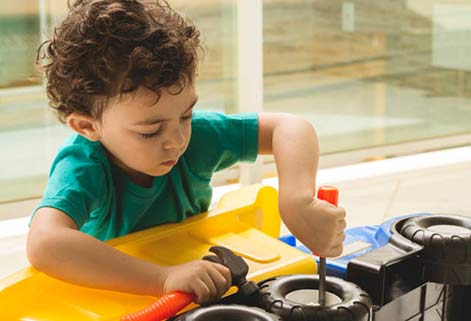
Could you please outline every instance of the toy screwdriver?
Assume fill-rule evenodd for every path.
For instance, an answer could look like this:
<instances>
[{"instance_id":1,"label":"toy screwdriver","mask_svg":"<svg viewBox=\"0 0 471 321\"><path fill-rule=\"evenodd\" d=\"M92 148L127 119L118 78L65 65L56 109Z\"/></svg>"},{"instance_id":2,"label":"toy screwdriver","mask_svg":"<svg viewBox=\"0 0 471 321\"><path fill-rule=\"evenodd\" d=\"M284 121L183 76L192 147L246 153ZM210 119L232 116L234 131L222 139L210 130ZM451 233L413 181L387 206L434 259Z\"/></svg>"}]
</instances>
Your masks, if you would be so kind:
<instances>
[{"instance_id":1,"label":"toy screwdriver","mask_svg":"<svg viewBox=\"0 0 471 321\"><path fill-rule=\"evenodd\" d=\"M326 258L323 256L319 256L319 267L318 271L319 277L319 293L318 302L320 306L324 306L325 304L326 291L325 288L326 266ZM317 198L328 202L336 206L337 206L338 202L338 192L337 188L330 186L321 186L318 191L318 195Z\"/></svg>"}]
</instances>

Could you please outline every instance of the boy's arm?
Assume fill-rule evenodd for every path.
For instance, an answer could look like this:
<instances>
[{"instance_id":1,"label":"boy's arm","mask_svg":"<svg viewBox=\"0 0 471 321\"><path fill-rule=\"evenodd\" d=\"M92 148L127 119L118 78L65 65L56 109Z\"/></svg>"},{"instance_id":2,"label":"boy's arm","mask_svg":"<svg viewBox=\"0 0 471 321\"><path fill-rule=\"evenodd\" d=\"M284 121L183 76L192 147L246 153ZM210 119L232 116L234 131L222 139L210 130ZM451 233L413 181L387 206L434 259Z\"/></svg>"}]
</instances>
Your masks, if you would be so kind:
<instances>
[{"instance_id":1,"label":"boy's arm","mask_svg":"<svg viewBox=\"0 0 471 321\"><path fill-rule=\"evenodd\" d=\"M200 260L177 266L169 267L163 267L128 255L121 252L105 243L77 230L75 223L63 212L53 208L44 207L38 210L32 221L27 240L27 254L31 264L36 268L54 277L76 284L92 287L137 294L158 296L171 291L178 290L193 293L197 296L196 303L206 303L214 300L223 294L230 287L230 271L222 265Z\"/></svg>"},{"instance_id":2,"label":"boy's arm","mask_svg":"<svg viewBox=\"0 0 471 321\"><path fill-rule=\"evenodd\" d=\"M279 206L281 215L285 224L296 237L316 254L327 256L336 256L341 254L345 225L345 210L334 206L326 202L314 198L316 189L315 183L319 157L318 140L314 129L310 123L299 117L287 114L261 113L259 117L259 153L264 154L274 153L279 181Z\"/></svg>"}]
</instances>

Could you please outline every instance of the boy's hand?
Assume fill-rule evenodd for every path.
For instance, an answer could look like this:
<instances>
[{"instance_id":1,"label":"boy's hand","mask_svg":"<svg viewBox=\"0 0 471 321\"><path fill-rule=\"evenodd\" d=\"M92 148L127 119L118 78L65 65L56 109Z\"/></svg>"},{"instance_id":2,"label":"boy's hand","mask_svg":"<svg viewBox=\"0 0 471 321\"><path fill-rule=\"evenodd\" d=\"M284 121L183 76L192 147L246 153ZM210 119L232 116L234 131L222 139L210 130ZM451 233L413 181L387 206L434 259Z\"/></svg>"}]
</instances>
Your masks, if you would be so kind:
<instances>
[{"instance_id":1,"label":"boy's hand","mask_svg":"<svg viewBox=\"0 0 471 321\"><path fill-rule=\"evenodd\" d=\"M328 257L334 257L340 255L343 249L342 243L345 238L345 233L346 223L345 218L346 214L345 209L333 205L325 201L318 199L293 202L279 206L286 224L293 234L316 255Z\"/></svg>"},{"instance_id":2,"label":"boy's hand","mask_svg":"<svg viewBox=\"0 0 471 321\"><path fill-rule=\"evenodd\" d=\"M213 302L219 299L231 286L231 274L228 268L220 264L210 262L202 260L196 260L181 265L164 267L161 276L161 283L163 293L168 293L174 291L180 291L194 294L196 298L195 302L201 305L205 305Z\"/></svg>"}]
</instances>

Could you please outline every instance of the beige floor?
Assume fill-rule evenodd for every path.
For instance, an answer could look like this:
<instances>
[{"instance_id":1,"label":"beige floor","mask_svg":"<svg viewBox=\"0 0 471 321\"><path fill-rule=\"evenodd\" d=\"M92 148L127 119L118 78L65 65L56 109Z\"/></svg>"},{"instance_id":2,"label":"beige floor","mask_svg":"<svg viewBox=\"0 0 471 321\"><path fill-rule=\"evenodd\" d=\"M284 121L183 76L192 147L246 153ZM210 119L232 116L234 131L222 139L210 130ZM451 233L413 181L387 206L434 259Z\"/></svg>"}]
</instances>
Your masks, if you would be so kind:
<instances>
[{"instance_id":1,"label":"beige floor","mask_svg":"<svg viewBox=\"0 0 471 321\"><path fill-rule=\"evenodd\" d=\"M421 212L457 214L471 216L471 198L469 193L471 189L471 146L458 149L450 150L367 163L329 169L321 170L318 177L318 185L325 184L332 184L338 187L340 191L339 204L347 209L349 227L377 224L388 218L410 213ZM27 230L28 214L35 202L27 202L15 214L16 218L6 221L0 221L0 279L28 264L25 255L25 237ZM238 187L234 185L216 189L214 195L216 200L225 192ZM263 182L269 185L277 186L277 179L270 179ZM0 211L13 211L14 207L4 208L0 207ZM286 229L282 229L282 234L287 233Z\"/></svg>"}]
</instances>

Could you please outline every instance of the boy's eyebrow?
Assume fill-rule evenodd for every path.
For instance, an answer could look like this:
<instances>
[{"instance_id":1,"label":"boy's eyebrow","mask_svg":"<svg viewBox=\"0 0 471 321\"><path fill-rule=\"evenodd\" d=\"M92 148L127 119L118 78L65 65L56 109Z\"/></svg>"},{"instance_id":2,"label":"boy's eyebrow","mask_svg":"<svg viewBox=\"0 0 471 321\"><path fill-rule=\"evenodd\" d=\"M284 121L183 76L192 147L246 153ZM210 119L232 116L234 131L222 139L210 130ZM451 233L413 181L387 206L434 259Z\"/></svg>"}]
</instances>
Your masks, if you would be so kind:
<instances>
[{"instance_id":1,"label":"boy's eyebrow","mask_svg":"<svg viewBox=\"0 0 471 321\"><path fill-rule=\"evenodd\" d=\"M134 125L151 125L156 124L160 122L167 121L167 119L157 118L153 118L155 119L148 119L144 120L134 123ZM182 113L184 114L194 107L198 101L198 97L196 97L196 98L191 105Z\"/></svg>"}]
</instances>

